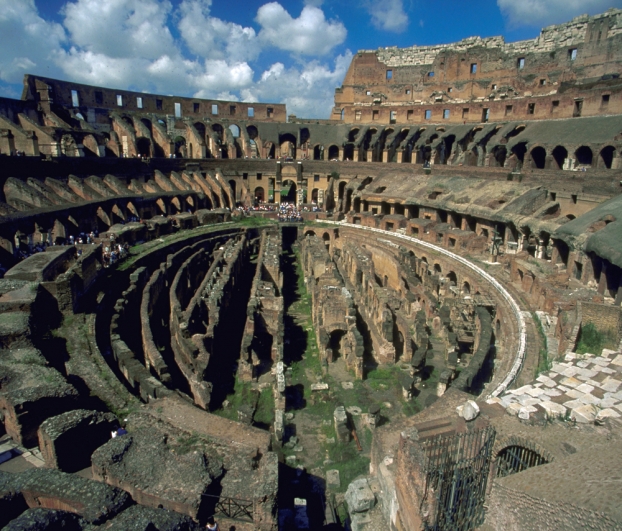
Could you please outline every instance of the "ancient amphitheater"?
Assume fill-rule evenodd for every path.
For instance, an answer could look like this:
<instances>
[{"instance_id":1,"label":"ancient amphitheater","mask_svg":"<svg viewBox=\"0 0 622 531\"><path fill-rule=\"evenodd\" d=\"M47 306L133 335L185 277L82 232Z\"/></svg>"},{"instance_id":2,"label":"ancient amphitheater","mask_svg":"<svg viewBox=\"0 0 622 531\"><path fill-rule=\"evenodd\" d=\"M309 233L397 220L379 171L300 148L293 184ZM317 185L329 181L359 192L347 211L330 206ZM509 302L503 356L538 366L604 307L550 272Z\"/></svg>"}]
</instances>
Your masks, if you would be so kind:
<instances>
[{"instance_id":1,"label":"ancient amphitheater","mask_svg":"<svg viewBox=\"0 0 622 531\"><path fill-rule=\"evenodd\" d=\"M328 121L287 117L285 105L203 100L129 92L26 75L21 100L0 99L0 528L10 530L195 530L212 517L226 530L277 529L427 530L622 529L622 10L613 10L544 29L536 40L508 44L501 38L471 38L451 45L360 51L353 59Z\"/></svg>"}]
</instances>

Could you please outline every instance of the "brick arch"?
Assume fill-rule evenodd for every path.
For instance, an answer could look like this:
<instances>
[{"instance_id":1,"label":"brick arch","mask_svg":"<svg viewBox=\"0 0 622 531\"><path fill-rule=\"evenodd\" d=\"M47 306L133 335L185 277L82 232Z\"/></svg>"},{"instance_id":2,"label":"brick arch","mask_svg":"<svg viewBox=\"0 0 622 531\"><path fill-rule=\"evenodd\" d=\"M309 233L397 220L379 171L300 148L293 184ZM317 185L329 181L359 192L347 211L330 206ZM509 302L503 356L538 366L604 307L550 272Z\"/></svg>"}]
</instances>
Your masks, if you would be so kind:
<instances>
[{"instance_id":1,"label":"brick arch","mask_svg":"<svg viewBox=\"0 0 622 531\"><path fill-rule=\"evenodd\" d=\"M493 459L495 463L502 451L512 446L519 446L530 450L536 453L545 459L549 463L553 462L555 458L548 450L538 443L532 440L524 438L525 437L515 435L503 436L497 438L493 447Z\"/></svg>"}]
</instances>

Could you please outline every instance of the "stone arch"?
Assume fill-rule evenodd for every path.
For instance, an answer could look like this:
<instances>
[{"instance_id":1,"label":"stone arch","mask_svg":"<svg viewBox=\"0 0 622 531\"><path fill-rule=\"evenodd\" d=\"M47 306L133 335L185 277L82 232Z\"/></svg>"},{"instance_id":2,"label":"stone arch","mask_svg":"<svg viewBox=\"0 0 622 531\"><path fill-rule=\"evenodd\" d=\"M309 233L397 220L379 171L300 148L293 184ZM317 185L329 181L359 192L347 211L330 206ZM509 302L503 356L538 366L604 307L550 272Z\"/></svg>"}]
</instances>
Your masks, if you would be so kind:
<instances>
[{"instance_id":1,"label":"stone arch","mask_svg":"<svg viewBox=\"0 0 622 531\"><path fill-rule=\"evenodd\" d=\"M599 154L598 162L598 166L602 168L603 167L607 169L611 169L613 161L615 154L615 147L609 145L602 148Z\"/></svg>"},{"instance_id":2,"label":"stone arch","mask_svg":"<svg viewBox=\"0 0 622 531\"><path fill-rule=\"evenodd\" d=\"M511 436L506 438L502 438L495 443L493 450L495 477L502 477L523 471L532 467L548 463L553 461L553 457L547 450L537 443L518 436Z\"/></svg>"},{"instance_id":3,"label":"stone arch","mask_svg":"<svg viewBox=\"0 0 622 531\"><path fill-rule=\"evenodd\" d=\"M538 169L544 169L546 161L546 150L541 146L534 146L530 152L531 157L533 166Z\"/></svg>"},{"instance_id":4,"label":"stone arch","mask_svg":"<svg viewBox=\"0 0 622 531\"><path fill-rule=\"evenodd\" d=\"M313 147L313 160L323 160L323 155L324 149L323 145L319 144L318 144Z\"/></svg>"},{"instance_id":5,"label":"stone arch","mask_svg":"<svg viewBox=\"0 0 622 531\"><path fill-rule=\"evenodd\" d=\"M593 153L591 148L587 146L583 145L578 148L575 153L576 164L581 165L588 166L592 166L593 157Z\"/></svg>"},{"instance_id":6,"label":"stone arch","mask_svg":"<svg viewBox=\"0 0 622 531\"><path fill-rule=\"evenodd\" d=\"M311 201L316 204L318 203L319 189L315 188L312 191L311 197Z\"/></svg>"},{"instance_id":7,"label":"stone arch","mask_svg":"<svg viewBox=\"0 0 622 531\"><path fill-rule=\"evenodd\" d=\"M453 283L456 287L458 284L457 276L455 272L453 271L449 271L446 276L449 281L453 282Z\"/></svg>"},{"instance_id":8,"label":"stone arch","mask_svg":"<svg viewBox=\"0 0 622 531\"><path fill-rule=\"evenodd\" d=\"M287 133L279 135L279 139L280 157L290 157L294 159L296 158L296 139L294 135L290 133Z\"/></svg>"},{"instance_id":9,"label":"stone arch","mask_svg":"<svg viewBox=\"0 0 622 531\"><path fill-rule=\"evenodd\" d=\"M126 220L126 216L122 209L116 204L115 203L112 207L110 216L112 221L113 221L113 224L123 222L127 221Z\"/></svg>"},{"instance_id":10,"label":"stone arch","mask_svg":"<svg viewBox=\"0 0 622 531\"><path fill-rule=\"evenodd\" d=\"M186 158L187 154L186 147L186 139L182 136L177 136L174 140L174 151L175 157L180 158Z\"/></svg>"},{"instance_id":11,"label":"stone arch","mask_svg":"<svg viewBox=\"0 0 622 531\"><path fill-rule=\"evenodd\" d=\"M568 157L568 151L564 146L558 145L553 149L552 154L553 158L557 164L559 169L563 168L565 161Z\"/></svg>"},{"instance_id":12,"label":"stone arch","mask_svg":"<svg viewBox=\"0 0 622 531\"><path fill-rule=\"evenodd\" d=\"M338 160L339 158L339 148L338 146L333 144L329 146L328 151L328 156L329 160Z\"/></svg>"},{"instance_id":13,"label":"stone arch","mask_svg":"<svg viewBox=\"0 0 622 531\"><path fill-rule=\"evenodd\" d=\"M492 151L493 159L495 163L490 165L498 167L504 167L507 156L507 148L503 145L499 145L494 147Z\"/></svg>"},{"instance_id":14,"label":"stone arch","mask_svg":"<svg viewBox=\"0 0 622 531\"><path fill-rule=\"evenodd\" d=\"M136 140L136 144L137 154L142 157L146 157L147 158L151 156L151 142L149 138L143 137L138 137Z\"/></svg>"},{"instance_id":15,"label":"stone arch","mask_svg":"<svg viewBox=\"0 0 622 531\"><path fill-rule=\"evenodd\" d=\"M434 271L439 274L442 274L442 268L440 264L441 263L435 262L433 268L434 266Z\"/></svg>"},{"instance_id":16,"label":"stone arch","mask_svg":"<svg viewBox=\"0 0 622 531\"><path fill-rule=\"evenodd\" d=\"M471 287L469 282L468 281L464 281L462 285L462 294L466 295L470 295L471 291Z\"/></svg>"},{"instance_id":17,"label":"stone arch","mask_svg":"<svg viewBox=\"0 0 622 531\"><path fill-rule=\"evenodd\" d=\"M265 200L265 191L263 187L259 186L257 187L256 187L253 194L256 202L264 202Z\"/></svg>"}]
</instances>

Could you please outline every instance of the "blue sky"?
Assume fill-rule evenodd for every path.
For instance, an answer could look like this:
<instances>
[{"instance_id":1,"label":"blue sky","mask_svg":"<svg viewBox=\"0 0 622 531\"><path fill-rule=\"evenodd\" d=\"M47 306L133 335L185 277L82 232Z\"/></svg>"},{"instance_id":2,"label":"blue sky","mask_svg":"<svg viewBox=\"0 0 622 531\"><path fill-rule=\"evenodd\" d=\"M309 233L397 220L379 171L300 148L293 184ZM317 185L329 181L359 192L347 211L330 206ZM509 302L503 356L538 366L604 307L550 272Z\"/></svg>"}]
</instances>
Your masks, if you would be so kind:
<instances>
[{"instance_id":1,"label":"blue sky","mask_svg":"<svg viewBox=\"0 0 622 531\"><path fill-rule=\"evenodd\" d=\"M254 0L0 0L0 96L20 98L23 74L30 73L94 85L166 94L247 101L287 103L288 113L307 118L328 118L332 107L334 90L341 84L353 54L358 50L392 46L402 47L453 42L471 36L503 35L508 42L536 37L543 26L564 22L583 13L596 14L612 7L622 7L622 0L400 0L284 0L270 2Z\"/></svg>"}]
</instances>

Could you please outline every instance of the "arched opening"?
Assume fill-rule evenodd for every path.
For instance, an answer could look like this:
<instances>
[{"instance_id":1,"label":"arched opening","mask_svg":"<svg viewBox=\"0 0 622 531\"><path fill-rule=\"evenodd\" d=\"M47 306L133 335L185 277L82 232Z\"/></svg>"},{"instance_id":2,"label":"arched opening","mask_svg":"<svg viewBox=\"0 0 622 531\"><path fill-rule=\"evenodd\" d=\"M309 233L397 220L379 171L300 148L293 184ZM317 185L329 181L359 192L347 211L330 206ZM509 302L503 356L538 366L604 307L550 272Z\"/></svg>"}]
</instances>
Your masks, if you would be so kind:
<instances>
[{"instance_id":1,"label":"arched opening","mask_svg":"<svg viewBox=\"0 0 622 531\"><path fill-rule=\"evenodd\" d=\"M291 180L286 180L282 182L281 197L281 202L296 203L296 195L297 187L295 182Z\"/></svg>"},{"instance_id":2,"label":"arched opening","mask_svg":"<svg viewBox=\"0 0 622 531\"><path fill-rule=\"evenodd\" d=\"M236 139L240 137L240 129L236 124L233 124L229 125L229 130L230 130L233 137L234 138Z\"/></svg>"},{"instance_id":3,"label":"arched opening","mask_svg":"<svg viewBox=\"0 0 622 531\"><path fill-rule=\"evenodd\" d=\"M600 155L601 167L604 167L608 169L611 169L614 156L615 152L615 148L612 146L606 146L600 151Z\"/></svg>"},{"instance_id":4,"label":"arched opening","mask_svg":"<svg viewBox=\"0 0 622 531\"><path fill-rule=\"evenodd\" d=\"M434 270L435 272L440 274L442 273L442 269L440 264L439 263L435 263L434 266Z\"/></svg>"},{"instance_id":5,"label":"arched opening","mask_svg":"<svg viewBox=\"0 0 622 531\"><path fill-rule=\"evenodd\" d=\"M275 159L276 153L276 148L275 144L270 142L268 145L269 146L267 156L268 159Z\"/></svg>"},{"instance_id":6,"label":"arched opening","mask_svg":"<svg viewBox=\"0 0 622 531\"><path fill-rule=\"evenodd\" d=\"M345 335L345 331L341 330L335 330L330 333L328 345L332 352L332 356L333 362L342 356L342 341Z\"/></svg>"},{"instance_id":7,"label":"arched opening","mask_svg":"<svg viewBox=\"0 0 622 531\"><path fill-rule=\"evenodd\" d=\"M457 285L457 276L455 272L454 271L450 271L447 275L447 279L455 286Z\"/></svg>"},{"instance_id":8,"label":"arched opening","mask_svg":"<svg viewBox=\"0 0 622 531\"><path fill-rule=\"evenodd\" d=\"M568 157L568 152L566 148L560 145L553 148L552 155L559 168L562 169L564 165L565 161Z\"/></svg>"},{"instance_id":9,"label":"arched opening","mask_svg":"<svg viewBox=\"0 0 622 531\"><path fill-rule=\"evenodd\" d=\"M520 142L513 147L511 151L517 158L520 163L524 163L524 157L527 150L527 142Z\"/></svg>"},{"instance_id":10,"label":"arched opening","mask_svg":"<svg viewBox=\"0 0 622 531\"><path fill-rule=\"evenodd\" d=\"M319 191L316 187L312 190L312 194L311 199L313 203L317 204Z\"/></svg>"},{"instance_id":11,"label":"arched opening","mask_svg":"<svg viewBox=\"0 0 622 531\"><path fill-rule=\"evenodd\" d=\"M546 157L546 152L544 148L540 146L536 146L538 147L533 148L531 152L531 156L533 164L536 168L540 169L544 169L545 165Z\"/></svg>"},{"instance_id":12,"label":"arched opening","mask_svg":"<svg viewBox=\"0 0 622 531\"><path fill-rule=\"evenodd\" d=\"M354 145L355 144L349 143L345 145L344 150L344 159L347 160L354 160Z\"/></svg>"},{"instance_id":13,"label":"arched opening","mask_svg":"<svg viewBox=\"0 0 622 531\"><path fill-rule=\"evenodd\" d=\"M287 158L296 159L296 139L293 134L288 133L286 134L280 135L279 141L280 143L280 156L287 159Z\"/></svg>"},{"instance_id":14,"label":"arched opening","mask_svg":"<svg viewBox=\"0 0 622 531\"><path fill-rule=\"evenodd\" d=\"M589 147L585 146L580 146L575 152L575 156L577 164L587 166L592 166L593 155L592 151Z\"/></svg>"},{"instance_id":15,"label":"arched opening","mask_svg":"<svg viewBox=\"0 0 622 531\"><path fill-rule=\"evenodd\" d=\"M449 135L442 140L437 147L438 163L441 164L447 164L453 145L455 141L455 135Z\"/></svg>"},{"instance_id":16,"label":"arched opening","mask_svg":"<svg viewBox=\"0 0 622 531\"><path fill-rule=\"evenodd\" d=\"M233 200L237 202L238 198L237 199L236 188L236 184L235 180L232 179L228 181L232 191Z\"/></svg>"},{"instance_id":17,"label":"arched opening","mask_svg":"<svg viewBox=\"0 0 622 531\"><path fill-rule=\"evenodd\" d=\"M522 446L513 445L505 448L500 451L497 457L496 477L503 477L520 472L533 467L548 463L548 460L533 450Z\"/></svg>"},{"instance_id":18,"label":"arched opening","mask_svg":"<svg viewBox=\"0 0 622 531\"><path fill-rule=\"evenodd\" d=\"M338 197L340 200L343 199L344 195L345 188L347 184L346 181L343 181L339 183L338 190Z\"/></svg>"},{"instance_id":19,"label":"arched opening","mask_svg":"<svg viewBox=\"0 0 622 531\"><path fill-rule=\"evenodd\" d=\"M465 281L462 286L462 294L465 295L469 295L471 292L471 288L469 282Z\"/></svg>"},{"instance_id":20,"label":"arched opening","mask_svg":"<svg viewBox=\"0 0 622 531\"><path fill-rule=\"evenodd\" d=\"M494 148L492 152L494 161L496 162L495 166L499 167L503 167L505 163L507 156L507 150L505 146L499 145Z\"/></svg>"},{"instance_id":21,"label":"arched opening","mask_svg":"<svg viewBox=\"0 0 622 531\"><path fill-rule=\"evenodd\" d=\"M329 160L338 160L339 158L339 147L335 145L331 145L328 152Z\"/></svg>"},{"instance_id":22,"label":"arched opening","mask_svg":"<svg viewBox=\"0 0 622 531\"><path fill-rule=\"evenodd\" d=\"M260 203L264 202L265 198L265 192L263 187L256 187L254 193L255 203Z\"/></svg>"},{"instance_id":23,"label":"arched opening","mask_svg":"<svg viewBox=\"0 0 622 531\"><path fill-rule=\"evenodd\" d=\"M360 130L359 128L353 128L348 134L348 142L350 142L352 143L356 141L356 137L358 134Z\"/></svg>"},{"instance_id":24,"label":"arched opening","mask_svg":"<svg viewBox=\"0 0 622 531\"><path fill-rule=\"evenodd\" d=\"M144 137L138 137L136 141L136 148L139 156L147 158L150 157L150 149L151 143L149 139Z\"/></svg>"},{"instance_id":25,"label":"arched opening","mask_svg":"<svg viewBox=\"0 0 622 531\"><path fill-rule=\"evenodd\" d=\"M177 136L174 140L174 153L176 158L186 158L186 139L181 136Z\"/></svg>"},{"instance_id":26,"label":"arched opening","mask_svg":"<svg viewBox=\"0 0 622 531\"><path fill-rule=\"evenodd\" d=\"M313 160L323 160L323 152L324 148L320 145L316 145L313 149Z\"/></svg>"}]
</instances>

